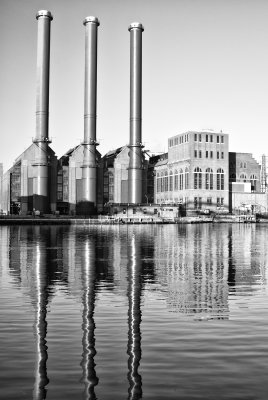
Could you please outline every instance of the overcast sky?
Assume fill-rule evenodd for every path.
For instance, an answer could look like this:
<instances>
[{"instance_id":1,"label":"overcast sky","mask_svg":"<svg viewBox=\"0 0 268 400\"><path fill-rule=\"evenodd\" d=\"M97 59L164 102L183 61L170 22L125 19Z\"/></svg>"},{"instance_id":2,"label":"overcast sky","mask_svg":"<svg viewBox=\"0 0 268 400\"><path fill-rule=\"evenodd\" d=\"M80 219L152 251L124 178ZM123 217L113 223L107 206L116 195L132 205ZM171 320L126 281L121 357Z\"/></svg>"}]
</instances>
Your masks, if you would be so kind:
<instances>
[{"instance_id":1,"label":"overcast sky","mask_svg":"<svg viewBox=\"0 0 268 400\"><path fill-rule=\"evenodd\" d=\"M129 38L128 25L133 22L141 22L144 26L143 43L143 142L146 148L154 152L167 151L167 138L192 129L207 129L222 130L230 135L230 151L252 152L259 162L262 154L268 154L268 0L11 0L0 0L0 129L1 135L0 158L5 170L11 166L16 158L30 145L35 133L35 105L37 29L36 12L41 9L51 10L54 18L51 24L50 134L51 146L59 157L83 140L84 62L84 32L83 19L90 15L99 17L97 135L100 145L97 149L104 155L107 151L127 144L129 140Z\"/></svg>"}]
</instances>

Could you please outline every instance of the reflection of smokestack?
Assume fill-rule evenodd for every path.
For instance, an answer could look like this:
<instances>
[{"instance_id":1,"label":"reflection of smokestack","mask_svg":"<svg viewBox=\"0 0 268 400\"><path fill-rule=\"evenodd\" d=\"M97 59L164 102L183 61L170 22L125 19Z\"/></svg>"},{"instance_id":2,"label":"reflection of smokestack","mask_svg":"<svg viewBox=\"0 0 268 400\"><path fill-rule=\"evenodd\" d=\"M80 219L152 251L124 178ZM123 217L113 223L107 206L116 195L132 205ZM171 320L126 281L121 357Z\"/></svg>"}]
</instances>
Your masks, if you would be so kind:
<instances>
[{"instance_id":1,"label":"reflection of smokestack","mask_svg":"<svg viewBox=\"0 0 268 400\"><path fill-rule=\"evenodd\" d=\"M85 30L85 84L84 107L84 156L82 169L83 189L82 200L96 204L96 144L97 146L96 137L96 108L97 86L97 29L99 25L98 18L90 16L84 20Z\"/></svg>"},{"instance_id":2,"label":"reflection of smokestack","mask_svg":"<svg viewBox=\"0 0 268 400\"><path fill-rule=\"evenodd\" d=\"M83 381L85 385L85 399L96 399L95 391L95 387L98 383L98 378L96 375L94 358L96 354L95 345L95 324L94 320L95 298L95 246L95 242L90 242L88 238L84 244L84 248L82 253L83 279L84 284L83 303L83 322L82 326L83 332L83 352L81 364L83 371Z\"/></svg>"},{"instance_id":3,"label":"reflection of smokestack","mask_svg":"<svg viewBox=\"0 0 268 400\"><path fill-rule=\"evenodd\" d=\"M130 141L129 145L130 153L130 157L128 175L128 202L136 204L142 202L142 145L141 130L142 108L142 33L144 29L141 23L132 23L129 28L130 34Z\"/></svg>"},{"instance_id":4,"label":"reflection of smokestack","mask_svg":"<svg viewBox=\"0 0 268 400\"><path fill-rule=\"evenodd\" d=\"M37 82L36 105L36 134L33 141L36 145L35 160L33 164L35 170L33 184L33 188L34 202L33 207L42 211L48 211L49 204L48 197L48 159L47 155L49 139L48 132L49 93L49 75L50 53L50 23L53 18L50 12L45 10L42 10L37 13L36 18L38 21L38 32L37 55Z\"/></svg>"},{"instance_id":5,"label":"reflection of smokestack","mask_svg":"<svg viewBox=\"0 0 268 400\"><path fill-rule=\"evenodd\" d=\"M33 265L35 265L36 279L37 308L37 313L36 318L35 329L37 345L37 350L36 354L37 358L36 363L35 382L33 399L38 400L45 399L47 390L46 387L49 382L47 375L47 358L48 358L46 342L47 326L46 318L47 312L47 305L48 299L47 284L46 267L47 261L45 252L41 253L42 251L40 244L40 242L37 242L33 250Z\"/></svg>"},{"instance_id":6,"label":"reflection of smokestack","mask_svg":"<svg viewBox=\"0 0 268 400\"><path fill-rule=\"evenodd\" d=\"M128 341L127 354L129 355L128 364L128 378L129 384L128 395L128 399L135 400L142 398L142 380L138 370L141 358L141 334L140 330L141 318L141 308L140 310L141 295L141 242L137 240L136 236L132 236L129 246L128 260L129 258L128 267L129 281L128 290L129 305L128 314Z\"/></svg>"}]
</instances>

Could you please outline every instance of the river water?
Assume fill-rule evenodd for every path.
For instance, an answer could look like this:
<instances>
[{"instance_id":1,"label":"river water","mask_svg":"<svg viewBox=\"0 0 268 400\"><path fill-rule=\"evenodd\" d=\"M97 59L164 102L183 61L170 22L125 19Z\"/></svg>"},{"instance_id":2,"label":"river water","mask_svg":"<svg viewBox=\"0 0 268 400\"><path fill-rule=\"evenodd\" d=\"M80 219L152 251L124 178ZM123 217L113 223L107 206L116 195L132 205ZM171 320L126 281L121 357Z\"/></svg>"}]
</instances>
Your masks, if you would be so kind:
<instances>
[{"instance_id":1,"label":"river water","mask_svg":"<svg viewBox=\"0 0 268 400\"><path fill-rule=\"evenodd\" d=\"M268 287L267 283L268 247L268 225L232 224L207 225L89 226L34 226L0 226L0 399L44 399L118 399L232 399L251 400L268 399Z\"/></svg>"}]
</instances>

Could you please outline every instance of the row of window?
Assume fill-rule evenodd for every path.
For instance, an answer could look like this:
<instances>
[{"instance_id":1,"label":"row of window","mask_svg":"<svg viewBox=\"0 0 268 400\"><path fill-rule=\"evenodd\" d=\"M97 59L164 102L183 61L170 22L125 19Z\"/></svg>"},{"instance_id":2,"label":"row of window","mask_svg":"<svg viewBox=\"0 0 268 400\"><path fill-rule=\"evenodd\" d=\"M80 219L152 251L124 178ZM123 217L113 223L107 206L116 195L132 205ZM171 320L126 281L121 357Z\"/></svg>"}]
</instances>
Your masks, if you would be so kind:
<instances>
[{"instance_id":1,"label":"row of window","mask_svg":"<svg viewBox=\"0 0 268 400\"><path fill-rule=\"evenodd\" d=\"M205 136L205 140L207 143L210 142L212 143L214 139L215 135L211 135L207 134ZM197 142L197 141L202 142L202 137L203 135L199 133L200 134L195 133L194 136L194 141ZM224 143L224 136L217 135L216 138L216 143L221 144L219 143Z\"/></svg>"},{"instance_id":2,"label":"row of window","mask_svg":"<svg viewBox=\"0 0 268 400\"><path fill-rule=\"evenodd\" d=\"M202 152L201 150L197 151L199 150L194 150L194 158L202 158ZM216 154L216 158L219 159L224 159L224 152L221 152L217 151ZM213 158L213 151L206 151L205 154L205 158Z\"/></svg>"},{"instance_id":3,"label":"row of window","mask_svg":"<svg viewBox=\"0 0 268 400\"><path fill-rule=\"evenodd\" d=\"M175 138L169 139L169 147L177 146L178 144L182 144L188 142L189 142L189 134L184 134L186 135L181 135Z\"/></svg>"},{"instance_id":4,"label":"row of window","mask_svg":"<svg viewBox=\"0 0 268 400\"><path fill-rule=\"evenodd\" d=\"M239 165L240 168L246 169L247 167L247 163L245 162L240 162ZM236 163L234 162L230 162L230 168L232 169L236 169Z\"/></svg>"},{"instance_id":5,"label":"row of window","mask_svg":"<svg viewBox=\"0 0 268 400\"><path fill-rule=\"evenodd\" d=\"M157 174L157 178L156 187L158 193L161 192L174 191L178 190L189 189L189 171L187 167L184 172L181 168L179 172L176 169L173 177L173 171L167 172L167 171ZM214 186L213 170L211 168L207 168L205 172L205 184L203 188L202 169L197 166L194 171L194 189L200 189L204 188L207 190L213 190ZM216 190L224 190L224 173L223 169L219 168L216 175Z\"/></svg>"},{"instance_id":6,"label":"row of window","mask_svg":"<svg viewBox=\"0 0 268 400\"><path fill-rule=\"evenodd\" d=\"M199 209L203 206L202 205L204 206L204 204L202 200L202 197L194 197L194 207L195 209ZM217 197L216 202L217 207L221 207L224 206L224 198L222 197ZM207 197L207 201L206 202L208 206L212 205L212 197Z\"/></svg>"},{"instance_id":7,"label":"row of window","mask_svg":"<svg viewBox=\"0 0 268 400\"><path fill-rule=\"evenodd\" d=\"M167 173L167 172L161 176L158 173L157 180L157 192L166 192L168 191L188 189L189 187L189 171L187 167L184 174L182 169L178 175L178 171L176 171L175 172L174 178L172 171L170 172L169 177Z\"/></svg>"},{"instance_id":8,"label":"row of window","mask_svg":"<svg viewBox=\"0 0 268 400\"><path fill-rule=\"evenodd\" d=\"M213 180L214 182L213 175L214 177L213 171L211 168L207 168L205 174L205 189L208 190L212 190L214 189ZM203 187L202 176L202 172L201 168L197 167L194 171L194 189L202 189ZM224 173L223 169L219 168L217 171L216 178L216 189L219 190L224 190Z\"/></svg>"},{"instance_id":9,"label":"row of window","mask_svg":"<svg viewBox=\"0 0 268 400\"><path fill-rule=\"evenodd\" d=\"M244 181L245 183L247 180L248 179L246 174L242 173L242 175L241 173L238 179L236 175L237 174L230 174L230 178L231 180L235 179L233 180L239 179ZM257 176L255 174L251 174L249 180L250 181L257 181Z\"/></svg>"},{"instance_id":10,"label":"row of window","mask_svg":"<svg viewBox=\"0 0 268 400\"><path fill-rule=\"evenodd\" d=\"M200 209L203 207L210 206L213 204L213 200L212 197L207 197L204 201L202 197L194 197L194 208L196 209ZM183 197L179 197L181 198L175 198L169 201L182 204L185 203L187 206L188 202L188 198L186 196L183 202ZM224 198L222 197L217 197L216 200L216 206L219 207L223 207L224 205ZM164 199L157 199L158 203L166 203L167 200L163 198Z\"/></svg>"}]
</instances>

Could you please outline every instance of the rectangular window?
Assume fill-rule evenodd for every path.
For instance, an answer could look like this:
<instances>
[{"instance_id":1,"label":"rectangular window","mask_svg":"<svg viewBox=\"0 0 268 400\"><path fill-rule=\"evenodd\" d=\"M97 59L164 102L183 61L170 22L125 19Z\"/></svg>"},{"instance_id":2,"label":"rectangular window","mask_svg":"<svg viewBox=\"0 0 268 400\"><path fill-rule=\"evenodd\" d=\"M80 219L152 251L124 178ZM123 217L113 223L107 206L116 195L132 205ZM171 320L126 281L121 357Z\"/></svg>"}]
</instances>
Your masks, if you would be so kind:
<instances>
[{"instance_id":1,"label":"rectangular window","mask_svg":"<svg viewBox=\"0 0 268 400\"><path fill-rule=\"evenodd\" d=\"M187 135L185 135L185 143L187 140Z\"/></svg>"},{"instance_id":2,"label":"rectangular window","mask_svg":"<svg viewBox=\"0 0 268 400\"><path fill-rule=\"evenodd\" d=\"M208 158L208 153L210 152L206 151L206 158Z\"/></svg>"},{"instance_id":3,"label":"rectangular window","mask_svg":"<svg viewBox=\"0 0 268 400\"><path fill-rule=\"evenodd\" d=\"M202 158L202 152L203 151L199 150L199 158Z\"/></svg>"},{"instance_id":4,"label":"rectangular window","mask_svg":"<svg viewBox=\"0 0 268 400\"><path fill-rule=\"evenodd\" d=\"M197 158L197 150L194 150L194 157Z\"/></svg>"},{"instance_id":5,"label":"rectangular window","mask_svg":"<svg viewBox=\"0 0 268 400\"><path fill-rule=\"evenodd\" d=\"M209 197L207 199L207 204L211 205L212 203L212 199L213 198Z\"/></svg>"},{"instance_id":6,"label":"rectangular window","mask_svg":"<svg viewBox=\"0 0 268 400\"><path fill-rule=\"evenodd\" d=\"M213 158L213 151L210 151L210 158Z\"/></svg>"},{"instance_id":7,"label":"rectangular window","mask_svg":"<svg viewBox=\"0 0 268 400\"><path fill-rule=\"evenodd\" d=\"M175 145L178 145L178 138L175 138Z\"/></svg>"},{"instance_id":8,"label":"rectangular window","mask_svg":"<svg viewBox=\"0 0 268 400\"><path fill-rule=\"evenodd\" d=\"M221 152L221 159L224 159L224 152Z\"/></svg>"},{"instance_id":9,"label":"rectangular window","mask_svg":"<svg viewBox=\"0 0 268 400\"><path fill-rule=\"evenodd\" d=\"M213 135L210 135L210 142L213 142Z\"/></svg>"},{"instance_id":10,"label":"rectangular window","mask_svg":"<svg viewBox=\"0 0 268 400\"><path fill-rule=\"evenodd\" d=\"M221 206L225 205L224 204L224 198L221 198Z\"/></svg>"},{"instance_id":11,"label":"rectangular window","mask_svg":"<svg viewBox=\"0 0 268 400\"><path fill-rule=\"evenodd\" d=\"M194 134L194 141L197 141L197 134Z\"/></svg>"},{"instance_id":12,"label":"rectangular window","mask_svg":"<svg viewBox=\"0 0 268 400\"><path fill-rule=\"evenodd\" d=\"M221 142L220 141L220 139L218 135L217 136L217 143Z\"/></svg>"},{"instance_id":13,"label":"rectangular window","mask_svg":"<svg viewBox=\"0 0 268 400\"><path fill-rule=\"evenodd\" d=\"M217 159L219 159L219 152L217 150Z\"/></svg>"},{"instance_id":14,"label":"rectangular window","mask_svg":"<svg viewBox=\"0 0 268 400\"><path fill-rule=\"evenodd\" d=\"M202 136L203 135L199 134L199 142L203 141L202 140Z\"/></svg>"},{"instance_id":15,"label":"rectangular window","mask_svg":"<svg viewBox=\"0 0 268 400\"><path fill-rule=\"evenodd\" d=\"M224 143L224 136L221 136L221 143Z\"/></svg>"},{"instance_id":16,"label":"rectangular window","mask_svg":"<svg viewBox=\"0 0 268 400\"><path fill-rule=\"evenodd\" d=\"M194 197L194 208L197 209L198 205L198 198L196 197Z\"/></svg>"},{"instance_id":17,"label":"rectangular window","mask_svg":"<svg viewBox=\"0 0 268 400\"><path fill-rule=\"evenodd\" d=\"M184 140L183 136L182 135L182 144Z\"/></svg>"},{"instance_id":18,"label":"rectangular window","mask_svg":"<svg viewBox=\"0 0 268 400\"><path fill-rule=\"evenodd\" d=\"M206 142L209 142L209 135L206 134Z\"/></svg>"},{"instance_id":19,"label":"rectangular window","mask_svg":"<svg viewBox=\"0 0 268 400\"><path fill-rule=\"evenodd\" d=\"M189 135L187 133L187 142L189 142Z\"/></svg>"},{"instance_id":20,"label":"rectangular window","mask_svg":"<svg viewBox=\"0 0 268 400\"><path fill-rule=\"evenodd\" d=\"M220 205L220 198L217 197L217 207L221 206Z\"/></svg>"}]
</instances>

